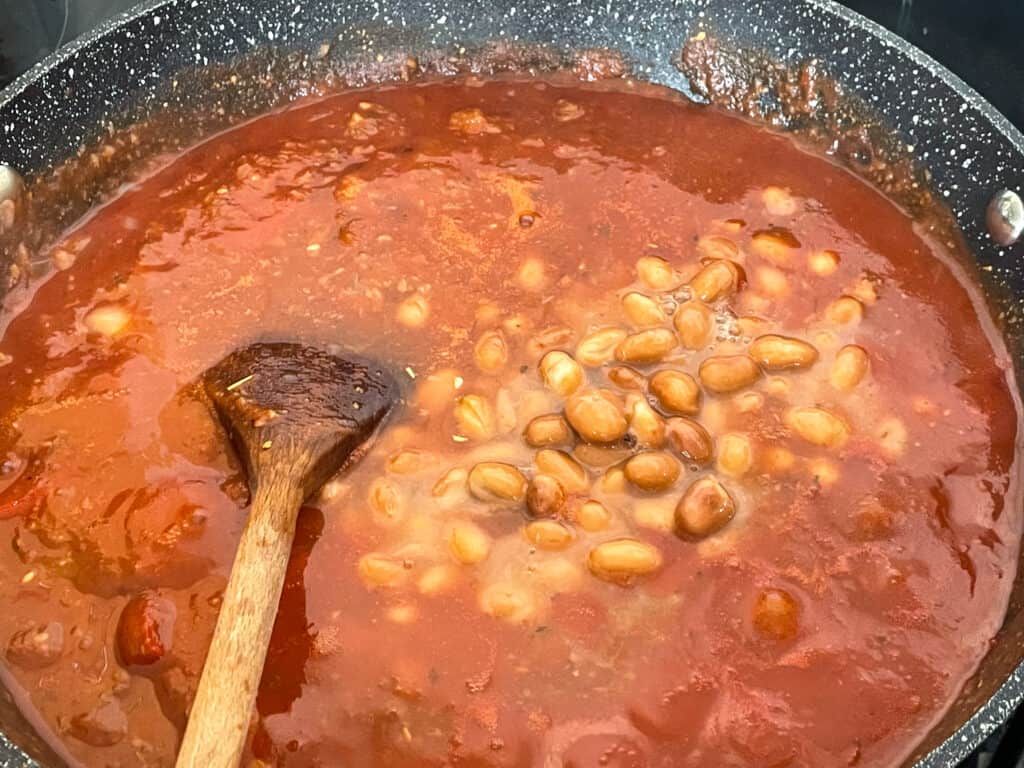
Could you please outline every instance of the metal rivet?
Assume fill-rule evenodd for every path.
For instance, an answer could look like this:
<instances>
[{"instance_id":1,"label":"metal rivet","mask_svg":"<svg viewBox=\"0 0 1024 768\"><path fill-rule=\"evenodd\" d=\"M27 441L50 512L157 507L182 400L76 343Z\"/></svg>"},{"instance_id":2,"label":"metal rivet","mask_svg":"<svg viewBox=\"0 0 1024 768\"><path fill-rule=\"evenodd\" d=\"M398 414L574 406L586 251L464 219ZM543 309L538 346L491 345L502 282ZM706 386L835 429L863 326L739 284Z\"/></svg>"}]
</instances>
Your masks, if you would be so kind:
<instances>
[{"instance_id":1,"label":"metal rivet","mask_svg":"<svg viewBox=\"0 0 1024 768\"><path fill-rule=\"evenodd\" d=\"M1001 246L1008 246L1014 244L1024 232L1024 204L1018 194L1011 190L1003 189L994 195L987 208L986 219L989 232L993 239Z\"/></svg>"},{"instance_id":2,"label":"metal rivet","mask_svg":"<svg viewBox=\"0 0 1024 768\"><path fill-rule=\"evenodd\" d=\"M20 194L23 187L23 183L21 175L14 169L8 165L0 164L0 203L10 199L16 199Z\"/></svg>"}]
</instances>

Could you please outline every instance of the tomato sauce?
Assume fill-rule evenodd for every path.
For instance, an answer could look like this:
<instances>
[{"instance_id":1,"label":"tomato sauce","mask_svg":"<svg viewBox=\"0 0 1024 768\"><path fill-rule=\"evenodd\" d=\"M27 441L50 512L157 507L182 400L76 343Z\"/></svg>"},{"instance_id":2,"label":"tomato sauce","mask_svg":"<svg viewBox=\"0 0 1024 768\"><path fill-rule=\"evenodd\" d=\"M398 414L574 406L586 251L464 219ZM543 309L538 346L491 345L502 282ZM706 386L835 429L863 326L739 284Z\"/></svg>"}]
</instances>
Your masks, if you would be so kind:
<instances>
[{"instance_id":1,"label":"tomato sauce","mask_svg":"<svg viewBox=\"0 0 1024 768\"><path fill-rule=\"evenodd\" d=\"M634 82L604 87L510 79L442 82L340 93L262 117L171 158L92 214L57 244L51 276L9 296L0 328L0 532L5 661L39 716L81 765L172 766L247 510L246 478L194 381L228 352L252 340L277 339L337 346L376 358L403 378L405 399L365 456L303 509L246 751L245 765L427 767L888 766L898 764L954 699L999 628L1015 572L1020 526L1016 452L1020 411L1010 361L975 288L953 258L895 205L847 171L754 124ZM537 416L563 431L546 452L522 437ZM706 360L741 356L749 378L735 385ZM710 330L689 348L685 303ZM679 448L683 428L705 433L709 451ZM581 439L607 415L612 438ZM591 335L613 328L607 351ZM630 465L648 447L661 459ZM648 352L667 331L671 350Z\"/></svg>"}]
</instances>

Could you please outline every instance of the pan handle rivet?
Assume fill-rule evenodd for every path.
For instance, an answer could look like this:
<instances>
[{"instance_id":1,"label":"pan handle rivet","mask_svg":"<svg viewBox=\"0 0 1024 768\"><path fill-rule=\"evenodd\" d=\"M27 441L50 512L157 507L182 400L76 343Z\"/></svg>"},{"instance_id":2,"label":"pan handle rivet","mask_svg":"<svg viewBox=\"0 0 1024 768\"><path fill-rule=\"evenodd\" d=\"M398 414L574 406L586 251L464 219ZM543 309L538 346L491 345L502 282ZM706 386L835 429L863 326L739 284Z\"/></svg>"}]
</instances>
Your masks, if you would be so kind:
<instances>
[{"instance_id":1,"label":"pan handle rivet","mask_svg":"<svg viewBox=\"0 0 1024 768\"><path fill-rule=\"evenodd\" d=\"M989 203L986 214L986 219L989 232L993 239L1001 246L1009 246L1015 243L1024 231L1024 204L1018 194L1011 190L1003 189L995 194Z\"/></svg>"},{"instance_id":2,"label":"pan handle rivet","mask_svg":"<svg viewBox=\"0 0 1024 768\"><path fill-rule=\"evenodd\" d=\"M23 187L23 183L21 175L11 166L0 163L0 203L10 199L16 199L19 195Z\"/></svg>"}]
</instances>

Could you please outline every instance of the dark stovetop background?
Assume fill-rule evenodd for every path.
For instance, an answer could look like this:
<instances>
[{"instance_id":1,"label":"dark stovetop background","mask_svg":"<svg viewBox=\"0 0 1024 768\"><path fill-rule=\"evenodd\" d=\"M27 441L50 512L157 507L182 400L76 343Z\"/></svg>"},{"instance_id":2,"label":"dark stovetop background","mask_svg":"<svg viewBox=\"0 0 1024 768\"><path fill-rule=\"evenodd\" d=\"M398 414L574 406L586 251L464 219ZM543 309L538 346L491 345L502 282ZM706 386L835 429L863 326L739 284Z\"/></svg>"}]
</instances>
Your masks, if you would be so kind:
<instances>
[{"instance_id":1,"label":"dark stovetop background","mask_svg":"<svg viewBox=\"0 0 1024 768\"><path fill-rule=\"evenodd\" d=\"M1018 127L1024 131L1024 0L841 0L844 4L878 22L930 54L969 83ZM136 0L0 0L0 88L55 48L96 25L100 21L135 4ZM1024 764L1018 758L1024 751L1024 713L1019 712L1010 727L994 735L978 753L963 764L962 768L1018 768Z\"/></svg>"}]
</instances>

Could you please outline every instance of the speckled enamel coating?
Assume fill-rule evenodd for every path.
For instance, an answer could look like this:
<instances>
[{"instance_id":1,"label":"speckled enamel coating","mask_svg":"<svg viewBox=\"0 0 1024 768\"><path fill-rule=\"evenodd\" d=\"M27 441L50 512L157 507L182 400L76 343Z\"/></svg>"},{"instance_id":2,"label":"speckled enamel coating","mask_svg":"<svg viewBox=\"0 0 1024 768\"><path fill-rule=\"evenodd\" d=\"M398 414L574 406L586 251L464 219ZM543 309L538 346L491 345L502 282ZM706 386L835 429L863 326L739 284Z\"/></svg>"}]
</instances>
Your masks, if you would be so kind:
<instances>
[{"instance_id":1,"label":"speckled enamel coating","mask_svg":"<svg viewBox=\"0 0 1024 768\"><path fill-rule=\"evenodd\" d=\"M1024 136L957 77L891 33L828 0L613 0L607 2L500 0L483 3L389 0L150 0L62 49L0 92L0 160L30 175L62 162L128 114L135 115L160 107L169 77L185 68L227 63L256 48L268 46L315 52L329 42L334 55L368 63L408 52L443 49L454 53L494 39L546 44L564 50L588 47L615 48L624 54L636 75L687 92L686 80L673 63L684 40L701 29L763 51L787 65L816 57L847 91L859 95L894 127L931 171L935 187L950 206L992 292L996 311L1011 337L1019 335L1024 313L1017 297L1024 296L1024 243L1000 249L986 232L985 211L991 195L1003 188L1024 192ZM919 768L953 767L1006 719L1024 695L1024 581L1019 575L1007 622L994 648L948 717L940 722L913 765ZM0 735L0 768L35 764L24 752ZM175 95L185 103L193 96L186 91Z\"/></svg>"}]
</instances>

